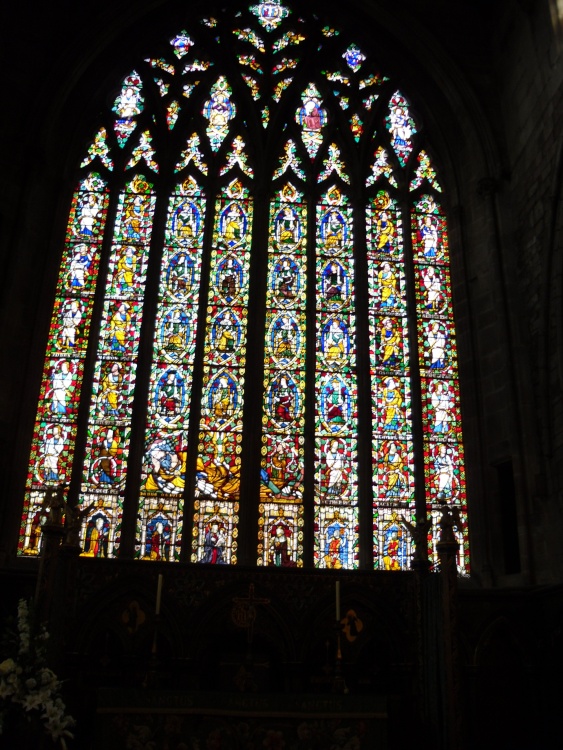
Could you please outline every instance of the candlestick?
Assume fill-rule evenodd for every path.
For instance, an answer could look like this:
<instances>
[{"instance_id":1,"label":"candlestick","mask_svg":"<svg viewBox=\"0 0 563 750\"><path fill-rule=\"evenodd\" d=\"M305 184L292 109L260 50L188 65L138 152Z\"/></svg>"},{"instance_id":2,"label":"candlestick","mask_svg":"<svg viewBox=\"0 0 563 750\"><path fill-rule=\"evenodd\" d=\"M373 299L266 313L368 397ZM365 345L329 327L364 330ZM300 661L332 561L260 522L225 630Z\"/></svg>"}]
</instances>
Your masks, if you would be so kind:
<instances>
[{"instance_id":1,"label":"candlestick","mask_svg":"<svg viewBox=\"0 0 563 750\"><path fill-rule=\"evenodd\" d=\"M338 579L335 583L336 608L336 619L339 623L340 619L340 582Z\"/></svg>"},{"instance_id":2,"label":"candlestick","mask_svg":"<svg viewBox=\"0 0 563 750\"><path fill-rule=\"evenodd\" d=\"M161 602L162 591L163 579L163 575L159 573L158 579L156 599L156 603L155 614L158 615L160 614Z\"/></svg>"}]
</instances>

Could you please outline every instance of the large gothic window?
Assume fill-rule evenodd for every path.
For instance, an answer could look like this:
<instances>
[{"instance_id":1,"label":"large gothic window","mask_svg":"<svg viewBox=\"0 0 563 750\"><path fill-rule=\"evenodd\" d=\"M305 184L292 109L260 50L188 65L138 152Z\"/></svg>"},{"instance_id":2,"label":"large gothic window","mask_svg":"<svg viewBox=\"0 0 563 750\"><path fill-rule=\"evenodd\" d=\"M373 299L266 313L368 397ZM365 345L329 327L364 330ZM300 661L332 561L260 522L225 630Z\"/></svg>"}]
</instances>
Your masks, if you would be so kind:
<instances>
[{"instance_id":1,"label":"large gothic window","mask_svg":"<svg viewBox=\"0 0 563 750\"><path fill-rule=\"evenodd\" d=\"M448 242L442 190L414 107L366 50L318 17L301 16L289 6L273 0L193 20L129 72L113 94L81 162L64 245L32 445L19 545L21 555L39 552L45 495L64 483L82 513L82 555L236 565L244 546L247 563L288 567L408 569L414 552L409 528L431 516L427 555L436 563L437 521L442 503L456 506L464 523L458 565L468 573L467 519L454 322L450 287Z\"/></svg>"}]
</instances>

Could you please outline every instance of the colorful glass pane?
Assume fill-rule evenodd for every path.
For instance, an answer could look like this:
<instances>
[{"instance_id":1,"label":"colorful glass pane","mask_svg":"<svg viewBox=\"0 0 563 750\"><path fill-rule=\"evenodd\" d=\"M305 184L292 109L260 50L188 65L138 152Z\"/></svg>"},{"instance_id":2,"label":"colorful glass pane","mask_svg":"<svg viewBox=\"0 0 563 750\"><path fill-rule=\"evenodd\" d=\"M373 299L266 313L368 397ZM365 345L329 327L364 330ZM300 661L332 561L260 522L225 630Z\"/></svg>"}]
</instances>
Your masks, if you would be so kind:
<instances>
[{"instance_id":1,"label":"colorful glass pane","mask_svg":"<svg viewBox=\"0 0 563 750\"><path fill-rule=\"evenodd\" d=\"M169 88L169 84L164 82L162 79L156 78L154 80L157 85L159 92L161 96L165 96L168 92Z\"/></svg>"},{"instance_id":2,"label":"colorful glass pane","mask_svg":"<svg viewBox=\"0 0 563 750\"><path fill-rule=\"evenodd\" d=\"M182 32L170 40L170 44L172 45L175 55L180 59L185 56L189 52L190 48L194 43L188 35L186 31L182 31Z\"/></svg>"},{"instance_id":3,"label":"colorful glass pane","mask_svg":"<svg viewBox=\"0 0 563 750\"><path fill-rule=\"evenodd\" d=\"M290 168L294 173L294 174L303 180L305 180L305 173L303 169L301 161L297 153L295 144L291 139L285 144L284 153L280 160L280 165L273 175L274 179L281 176Z\"/></svg>"},{"instance_id":4,"label":"colorful glass pane","mask_svg":"<svg viewBox=\"0 0 563 750\"><path fill-rule=\"evenodd\" d=\"M327 157L323 160L323 169L319 176L319 182L325 180L335 172L345 183L349 183L350 181L344 164L340 157L340 150L334 143L329 145Z\"/></svg>"},{"instance_id":5,"label":"colorful glass pane","mask_svg":"<svg viewBox=\"0 0 563 750\"><path fill-rule=\"evenodd\" d=\"M266 332L265 351L262 448L258 564L288 567L303 565L302 534L299 529L303 514L305 359L306 325L306 288L307 268L306 245L307 211L302 195L288 182L276 195L270 207L268 254L268 282L266 298Z\"/></svg>"},{"instance_id":6,"label":"colorful glass pane","mask_svg":"<svg viewBox=\"0 0 563 750\"><path fill-rule=\"evenodd\" d=\"M237 29L233 30L233 34L240 40L247 41L255 47L262 53L266 52L265 51L264 43L257 34L250 29L241 30Z\"/></svg>"},{"instance_id":7,"label":"colorful glass pane","mask_svg":"<svg viewBox=\"0 0 563 750\"><path fill-rule=\"evenodd\" d=\"M263 73L260 65L256 59L253 55L239 55L239 62L240 64L251 68L254 72Z\"/></svg>"},{"instance_id":8,"label":"colorful glass pane","mask_svg":"<svg viewBox=\"0 0 563 750\"><path fill-rule=\"evenodd\" d=\"M248 192L238 180L233 180L217 199L211 258L211 279L207 309L205 340L205 359L198 453L196 471L194 534L192 548L192 561L235 564L237 560L238 506L240 490L242 424L242 410L244 395L244 371L246 360L248 286L253 214Z\"/></svg>"},{"instance_id":9,"label":"colorful glass pane","mask_svg":"<svg viewBox=\"0 0 563 750\"><path fill-rule=\"evenodd\" d=\"M441 192L441 188L434 169L431 164L430 158L424 150L421 150L417 157L418 165L414 176L411 182L410 189L413 190L421 186L423 181L427 181L429 185L439 192Z\"/></svg>"},{"instance_id":10,"label":"colorful glass pane","mask_svg":"<svg viewBox=\"0 0 563 750\"><path fill-rule=\"evenodd\" d=\"M366 182L367 186L374 184L382 177L386 178L393 187L397 187L397 182L394 176L393 169L388 160L388 155L385 149L379 146L374 155L374 161L371 167L371 173Z\"/></svg>"},{"instance_id":11,"label":"colorful glass pane","mask_svg":"<svg viewBox=\"0 0 563 750\"><path fill-rule=\"evenodd\" d=\"M279 75L287 70L291 70L296 68L298 64L298 60L288 58L284 58L274 66L273 71L274 75Z\"/></svg>"},{"instance_id":12,"label":"colorful glass pane","mask_svg":"<svg viewBox=\"0 0 563 750\"><path fill-rule=\"evenodd\" d=\"M183 501L188 444L187 439L195 348L205 217L205 195L192 177L176 188L170 199L165 234L165 244L161 263L159 291L153 345L153 358L149 388L144 457L141 479L141 488L137 518L136 556L151 560L179 560L182 535Z\"/></svg>"},{"instance_id":13,"label":"colorful glass pane","mask_svg":"<svg viewBox=\"0 0 563 750\"><path fill-rule=\"evenodd\" d=\"M274 52L277 52L283 49L289 45L296 45L305 40L305 36L302 35L293 31L288 31L275 41L272 47Z\"/></svg>"},{"instance_id":14,"label":"colorful glass pane","mask_svg":"<svg viewBox=\"0 0 563 750\"><path fill-rule=\"evenodd\" d=\"M109 154L109 148L106 142L107 134L105 128L102 127L96 135L95 135L93 143L89 147L87 156L85 157L80 166L84 167L90 164L96 157L99 158L103 165L110 170L113 170L113 162Z\"/></svg>"},{"instance_id":15,"label":"colorful glass pane","mask_svg":"<svg viewBox=\"0 0 563 750\"><path fill-rule=\"evenodd\" d=\"M302 106L296 111L296 121L302 128L302 140L311 158L315 157L323 141L322 128L327 124L327 114L326 110L322 108L322 102L319 91L315 85L310 83L301 97L302 101Z\"/></svg>"},{"instance_id":16,"label":"colorful glass pane","mask_svg":"<svg viewBox=\"0 0 563 750\"><path fill-rule=\"evenodd\" d=\"M207 70L214 64L208 61L196 60L192 61L194 62L188 63L184 66L183 73L202 72Z\"/></svg>"},{"instance_id":17,"label":"colorful glass pane","mask_svg":"<svg viewBox=\"0 0 563 750\"><path fill-rule=\"evenodd\" d=\"M63 484L68 484L74 455L78 413L90 326L108 206L108 192L106 184L97 173L91 173L81 181L73 196L49 333L49 338L34 429L17 554L38 555L41 545L41 526L47 517L44 502L46 493Z\"/></svg>"},{"instance_id":18,"label":"colorful glass pane","mask_svg":"<svg viewBox=\"0 0 563 750\"><path fill-rule=\"evenodd\" d=\"M376 85L379 85L383 82L389 80L387 77L376 74L372 74L364 79L359 81L358 87L361 89L369 87Z\"/></svg>"},{"instance_id":19,"label":"colorful glass pane","mask_svg":"<svg viewBox=\"0 0 563 750\"><path fill-rule=\"evenodd\" d=\"M142 95L142 83L140 78L134 70L130 75L125 78L123 82L121 92L114 102L113 110L118 116L114 124L114 129L116 133L119 145L123 147L136 126L136 122L134 118L142 112L144 105L144 99Z\"/></svg>"},{"instance_id":20,"label":"colorful glass pane","mask_svg":"<svg viewBox=\"0 0 563 750\"><path fill-rule=\"evenodd\" d=\"M193 161L194 165L204 174L207 174L207 166L203 159L203 155L199 147L200 143L200 139L197 133L193 133L191 137L188 139L186 149L182 151L180 160L175 168L175 172L177 172L188 166L189 163Z\"/></svg>"},{"instance_id":21,"label":"colorful glass pane","mask_svg":"<svg viewBox=\"0 0 563 750\"><path fill-rule=\"evenodd\" d=\"M275 102L279 102L281 98L283 92L290 84L294 80L290 77L277 82L274 88L273 97Z\"/></svg>"},{"instance_id":22,"label":"colorful glass pane","mask_svg":"<svg viewBox=\"0 0 563 750\"><path fill-rule=\"evenodd\" d=\"M252 97L256 102L260 97L259 84L255 79L248 75L242 75L243 80L244 80L250 89Z\"/></svg>"},{"instance_id":23,"label":"colorful glass pane","mask_svg":"<svg viewBox=\"0 0 563 750\"><path fill-rule=\"evenodd\" d=\"M166 117L168 128L172 130L178 118L180 110L180 105L178 101L174 100L166 107Z\"/></svg>"},{"instance_id":24,"label":"colorful glass pane","mask_svg":"<svg viewBox=\"0 0 563 750\"><path fill-rule=\"evenodd\" d=\"M175 72L174 66L168 63L164 58L160 58L156 59L147 58L145 61L149 63L151 67L160 69L173 76Z\"/></svg>"},{"instance_id":25,"label":"colorful glass pane","mask_svg":"<svg viewBox=\"0 0 563 750\"><path fill-rule=\"evenodd\" d=\"M386 119L387 123L387 127L391 137L391 144L402 166L404 166L413 148L412 137L416 132L415 124L410 114L407 101L398 90L392 97L389 104L389 114Z\"/></svg>"},{"instance_id":26,"label":"colorful glass pane","mask_svg":"<svg viewBox=\"0 0 563 750\"><path fill-rule=\"evenodd\" d=\"M466 519L467 511L457 358L449 272L449 258L446 221L441 207L432 195L425 194L416 201L411 216L411 228L413 247L417 308L418 357L421 376L425 487L428 511L434 520L430 557L435 566L439 564L435 543L439 537L439 519L444 505L453 507ZM469 573L469 557L466 521L458 535L461 541L458 563L461 573Z\"/></svg>"},{"instance_id":27,"label":"colorful glass pane","mask_svg":"<svg viewBox=\"0 0 563 750\"><path fill-rule=\"evenodd\" d=\"M317 322L316 326L317 354L315 375L315 566L325 568L355 568L358 564L358 536L357 443L357 401L353 238L352 211L347 199L337 187L333 186L326 192L317 208L316 291Z\"/></svg>"},{"instance_id":28,"label":"colorful glass pane","mask_svg":"<svg viewBox=\"0 0 563 750\"><path fill-rule=\"evenodd\" d=\"M350 120L350 125L352 133L356 142L359 142L363 133L363 123L358 114L353 114Z\"/></svg>"},{"instance_id":29,"label":"colorful glass pane","mask_svg":"<svg viewBox=\"0 0 563 750\"><path fill-rule=\"evenodd\" d=\"M267 0L255 6L250 7L250 11L257 17L259 22L267 31L271 31L277 28L283 19L288 16L290 12L286 7L281 4L281 0Z\"/></svg>"},{"instance_id":30,"label":"colorful glass pane","mask_svg":"<svg viewBox=\"0 0 563 750\"><path fill-rule=\"evenodd\" d=\"M216 152L227 135L229 123L236 115L236 106L231 100L232 91L225 77L221 76L211 88L211 97L205 104L203 110L203 115L208 121L207 132L212 150Z\"/></svg>"},{"instance_id":31,"label":"colorful glass pane","mask_svg":"<svg viewBox=\"0 0 563 750\"><path fill-rule=\"evenodd\" d=\"M251 168L247 163L248 158L244 150L245 148L245 143L240 136L236 136L232 143L232 150L228 153L226 163L220 170L220 175L224 175L236 166L246 175L252 178L253 172Z\"/></svg>"},{"instance_id":32,"label":"colorful glass pane","mask_svg":"<svg viewBox=\"0 0 563 750\"><path fill-rule=\"evenodd\" d=\"M84 554L92 556L109 556L115 554L120 544L119 525L122 513L123 491L126 477L131 427L131 408L136 379L136 365L138 353L148 259L155 199L152 187L143 176L137 175L120 195L109 263L94 373L84 460L80 504L82 509L90 508L83 521L81 536ZM103 531L103 545L99 536Z\"/></svg>"},{"instance_id":33,"label":"colorful glass pane","mask_svg":"<svg viewBox=\"0 0 563 750\"><path fill-rule=\"evenodd\" d=\"M395 200L384 190L380 190L367 207L367 221L370 341L370 363L372 378L373 485L374 509L374 559L376 567L389 570L403 570L411 560L410 536L403 520L411 523L414 506L414 464L410 383L408 318L406 313L404 255L401 213Z\"/></svg>"},{"instance_id":34,"label":"colorful glass pane","mask_svg":"<svg viewBox=\"0 0 563 750\"><path fill-rule=\"evenodd\" d=\"M356 45L352 44L345 52L342 56L350 68L355 72L357 72L366 58L360 50Z\"/></svg>"},{"instance_id":35,"label":"colorful glass pane","mask_svg":"<svg viewBox=\"0 0 563 750\"><path fill-rule=\"evenodd\" d=\"M149 131L145 131L141 134L138 146L133 149L131 158L127 164L127 168L135 167L140 161L144 161L147 167L156 172L159 171L158 165L155 159L155 152L152 146L152 138Z\"/></svg>"}]
</instances>

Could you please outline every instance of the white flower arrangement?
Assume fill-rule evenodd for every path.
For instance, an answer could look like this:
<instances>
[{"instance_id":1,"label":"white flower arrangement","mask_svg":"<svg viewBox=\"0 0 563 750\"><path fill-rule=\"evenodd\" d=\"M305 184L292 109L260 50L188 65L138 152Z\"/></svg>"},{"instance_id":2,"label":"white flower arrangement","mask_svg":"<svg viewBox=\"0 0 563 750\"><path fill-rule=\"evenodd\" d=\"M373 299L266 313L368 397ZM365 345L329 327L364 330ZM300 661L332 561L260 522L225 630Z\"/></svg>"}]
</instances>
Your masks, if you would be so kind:
<instances>
[{"instance_id":1,"label":"white flower arrangement","mask_svg":"<svg viewBox=\"0 0 563 750\"><path fill-rule=\"evenodd\" d=\"M0 662L0 736L4 732L7 716L19 712L24 721L42 726L47 735L64 750L67 750L66 740L74 738L71 729L75 723L73 718L66 713L66 708L60 694L61 684L52 670L47 667L45 653L45 643L49 636L44 626L40 626L38 634L32 634L32 620L27 602L21 599L18 606L17 623L17 630L6 640L13 654Z\"/></svg>"}]
</instances>

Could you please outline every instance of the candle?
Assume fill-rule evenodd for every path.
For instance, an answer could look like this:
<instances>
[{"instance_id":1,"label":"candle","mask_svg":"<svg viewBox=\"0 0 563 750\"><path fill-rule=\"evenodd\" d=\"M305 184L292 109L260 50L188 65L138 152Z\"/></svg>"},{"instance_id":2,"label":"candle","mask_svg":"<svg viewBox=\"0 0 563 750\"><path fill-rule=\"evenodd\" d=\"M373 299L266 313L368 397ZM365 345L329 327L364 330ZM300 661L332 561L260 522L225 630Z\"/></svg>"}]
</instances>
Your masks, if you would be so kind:
<instances>
[{"instance_id":1,"label":"candle","mask_svg":"<svg viewBox=\"0 0 563 750\"><path fill-rule=\"evenodd\" d=\"M163 575L159 573L158 578L156 601L156 605L155 614L158 615L160 614L161 601L162 591L163 579Z\"/></svg>"},{"instance_id":2,"label":"candle","mask_svg":"<svg viewBox=\"0 0 563 750\"><path fill-rule=\"evenodd\" d=\"M340 619L340 581L337 580L335 583L336 608L336 619L339 623Z\"/></svg>"}]
</instances>

